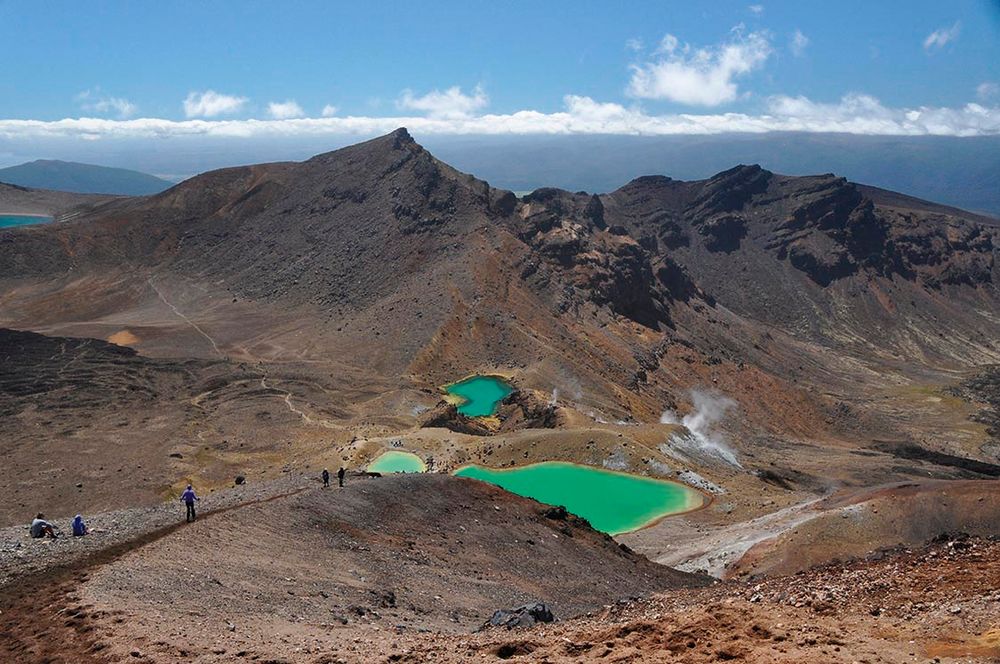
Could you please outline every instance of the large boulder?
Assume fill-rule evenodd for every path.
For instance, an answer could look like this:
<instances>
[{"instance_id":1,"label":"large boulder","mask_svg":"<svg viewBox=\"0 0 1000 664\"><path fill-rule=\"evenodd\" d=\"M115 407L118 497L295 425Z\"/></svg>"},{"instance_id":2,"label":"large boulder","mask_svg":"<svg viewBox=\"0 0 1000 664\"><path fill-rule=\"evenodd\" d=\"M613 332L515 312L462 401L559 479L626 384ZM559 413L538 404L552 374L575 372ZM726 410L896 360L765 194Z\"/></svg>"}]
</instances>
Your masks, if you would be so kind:
<instances>
[{"instance_id":1,"label":"large boulder","mask_svg":"<svg viewBox=\"0 0 1000 664\"><path fill-rule=\"evenodd\" d=\"M483 628L498 627L510 629L529 627L539 623L551 623L556 619L546 604L539 602L531 603L509 610L497 610Z\"/></svg>"}]
</instances>

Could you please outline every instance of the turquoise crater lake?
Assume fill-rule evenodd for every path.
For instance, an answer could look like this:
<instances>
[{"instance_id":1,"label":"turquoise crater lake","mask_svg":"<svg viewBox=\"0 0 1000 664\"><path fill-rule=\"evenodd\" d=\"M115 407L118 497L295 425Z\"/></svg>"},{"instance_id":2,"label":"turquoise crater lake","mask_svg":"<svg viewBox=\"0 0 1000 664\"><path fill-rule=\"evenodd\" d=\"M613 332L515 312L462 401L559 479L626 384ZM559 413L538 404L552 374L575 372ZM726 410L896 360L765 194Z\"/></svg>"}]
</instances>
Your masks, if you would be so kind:
<instances>
[{"instance_id":1,"label":"turquoise crater lake","mask_svg":"<svg viewBox=\"0 0 1000 664\"><path fill-rule=\"evenodd\" d=\"M11 214L6 214L0 213L0 228L14 227L39 224L52 222L52 218L47 216Z\"/></svg>"},{"instance_id":2,"label":"turquoise crater lake","mask_svg":"<svg viewBox=\"0 0 1000 664\"><path fill-rule=\"evenodd\" d=\"M444 387L445 392L458 399L457 410L460 414L470 417L487 417L494 414L500 402L514 391L513 387L498 377L494 376L479 375L470 377Z\"/></svg>"},{"instance_id":3,"label":"turquoise crater lake","mask_svg":"<svg viewBox=\"0 0 1000 664\"><path fill-rule=\"evenodd\" d=\"M386 451L368 465L367 471L385 474L400 473L421 473L426 471L426 465L420 457L412 453L403 451Z\"/></svg>"},{"instance_id":4,"label":"turquoise crater lake","mask_svg":"<svg viewBox=\"0 0 1000 664\"><path fill-rule=\"evenodd\" d=\"M630 532L652 524L664 516L688 511L701 507L706 499L700 492L679 483L563 462L544 462L508 469L494 469L476 465L468 465L455 470L454 475L476 479L496 485L512 493L531 498L546 504L563 506L571 513L588 520L595 529L613 535Z\"/></svg>"}]
</instances>

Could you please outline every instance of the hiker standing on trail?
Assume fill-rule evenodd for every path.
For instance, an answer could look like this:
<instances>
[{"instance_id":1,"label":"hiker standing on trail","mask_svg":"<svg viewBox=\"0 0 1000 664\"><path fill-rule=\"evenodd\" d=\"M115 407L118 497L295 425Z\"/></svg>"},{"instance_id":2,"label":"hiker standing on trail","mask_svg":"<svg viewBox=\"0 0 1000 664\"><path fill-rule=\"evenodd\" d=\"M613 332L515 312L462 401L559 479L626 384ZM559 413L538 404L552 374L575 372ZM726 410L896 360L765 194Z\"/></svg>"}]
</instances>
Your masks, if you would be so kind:
<instances>
[{"instance_id":1,"label":"hiker standing on trail","mask_svg":"<svg viewBox=\"0 0 1000 664\"><path fill-rule=\"evenodd\" d=\"M187 522L192 522L196 520L195 501L200 501L200 498L197 497L193 489L192 485L189 484L181 496L181 501L186 504L186 518Z\"/></svg>"},{"instance_id":2,"label":"hiker standing on trail","mask_svg":"<svg viewBox=\"0 0 1000 664\"><path fill-rule=\"evenodd\" d=\"M30 526L30 533L32 538L42 539L47 535L53 539L56 539L56 535L53 526L44 518L44 514L38 513Z\"/></svg>"},{"instance_id":3,"label":"hiker standing on trail","mask_svg":"<svg viewBox=\"0 0 1000 664\"><path fill-rule=\"evenodd\" d=\"M344 479L346 474L346 470L344 467L340 467L337 474L339 486L342 487L344 486Z\"/></svg>"},{"instance_id":4,"label":"hiker standing on trail","mask_svg":"<svg viewBox=\"0 0 1000 664\"><path fill-rule=\"evenodd\" d=\"M330 478L330 474L328 469L324 468L321 475L324 487L329 487Z\"/></svg>"}]
</instances>

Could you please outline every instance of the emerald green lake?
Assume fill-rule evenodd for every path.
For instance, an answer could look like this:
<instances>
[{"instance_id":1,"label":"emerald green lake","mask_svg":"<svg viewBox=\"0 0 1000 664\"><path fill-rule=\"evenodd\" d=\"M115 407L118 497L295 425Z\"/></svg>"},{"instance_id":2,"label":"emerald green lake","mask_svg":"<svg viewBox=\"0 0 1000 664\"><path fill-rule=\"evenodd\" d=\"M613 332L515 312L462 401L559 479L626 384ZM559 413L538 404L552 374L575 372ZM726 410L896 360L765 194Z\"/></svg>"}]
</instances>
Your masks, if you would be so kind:
<instances>
[{"instance_id":1,"label":"emerald green lake","mask_svg":"<svg viewBox=\"0 0 1000 664\"><path fill-rule=\"evenodd\" d=\"M460 414L470 417L484 417L493 415L501 401L513 392L513 388L506 382L494 376L474 376L444 387L446 392L463 400L456 408Z\"/></svg>"},{"instance_id":2,"label":"emerald green lake","mask_svg":"<svg viewBox=\"0 0 1000 664\"><path fill-rule=\"evenodd\" d=\"M51 222L53 218L44 216L22 215L0 214L0 228L12 227L39 224Z\"/></svg>"},{"instance_id":3,"label":"emerald green lake","mask_svg":"<svg viewBox=\"0 0 1000 664\"><path fill-rule=\"evenodd\" d=\"M368 472L376 472L384 474L399 473L421 473L426 470L426 466L420 457L410 452L398 451L387 451L374 460L367 468Z\"/></svg>"},{"instance_id":4,"label":"emerald green lake","mask_svg":"<svg viewBox=\"0 0 1000 664\"><path fill-rule=\"evenodd\" d=\"M570 512L588 520L595 529L613 535L629 532L646 526L666 515L690 510L701 506L704 499L699 492L677 483L563 462L546 462L509 469L493 469L470 464L456 470L453 474L487 482L519 495L532 498L542 503L563 506Z\"/></svg>"}]
</instances>

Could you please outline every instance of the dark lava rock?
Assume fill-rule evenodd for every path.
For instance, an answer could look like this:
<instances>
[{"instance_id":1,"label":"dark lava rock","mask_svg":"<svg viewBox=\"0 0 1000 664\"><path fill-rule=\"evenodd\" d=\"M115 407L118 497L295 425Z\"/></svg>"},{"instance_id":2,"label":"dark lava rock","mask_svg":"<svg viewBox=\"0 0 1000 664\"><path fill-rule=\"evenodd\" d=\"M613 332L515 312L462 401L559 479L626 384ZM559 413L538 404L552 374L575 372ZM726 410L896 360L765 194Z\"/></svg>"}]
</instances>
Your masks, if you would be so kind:
<instances>
[{"instance_id":1,"label":"dark lava rock","mask_svg":"<svg viewBox=\"0 0 1000 664\"><path fill-rule=\"evenodd\" d=\"M421 423L422 428L445 428L458 433L483 436L489 435L494 432L483 422L479 419L466 417L457 411L457 407L453 404L443 402L428 412Z\"/></svg>"},{"instance_id":2,"label":"dark lava rock","mask_svg":"<svg viewBox=\"0 0 1000 664\"><path fill-rule=\"evenodd\" d=\"M705 247L712 252L720 251L728 253L739 249L741 241L747 232L746 221L742 216L731 214L725 214L706 221L699 225L698 232L706 238Z\"/></svg>"},{"instance_id":3,"label":"dark lava rock","mask_svg":"<svg viewBox=\"0 0 1000 664\"><path fill-rule=\"evenodd\" d=\"M856 266L845 249L814 242L809 242L805 240L798 240L789 247L788 259L792 266L808 275L813 282L825 287L835 280L848 276L856 270Z\"/></svg>"},{"instance_id":4,"label":"dark lava rock","mask_svg":"<svg viewBox=\"0 0 1000 664\"><path fill-rule=\"evenodd\" d=\"M551 611L544 603L537 602L527 604L511 610L497 610L483 627L502 627L508 629L527 627L540 623L552 623L555 619Z\"/></svg>"},{"instance_id":5,"label":"dark lava rock","mask_svg":"<svg viewBox=\"0 0 1000 664\"><path fill-rule=\"evenodd\" d=\"M369 593L375 605L381 608L391 608L396 607L397 601L396 595L394 591L390 589L390 590L381 591L372 589Z\"/></svg>"},{"instance_id":6,"label":"dark lava rock","mask_svg":"<svg viewBox=\"0 0 1000 664\"><path fill-rule=\"evenodd\" d=\"M556 520L566 520L568 517L568 512L564 506L554 506L545 510L543 514L546 518Z\"/></svg>"},{"instance_id":7,"label":"dark lava rock","mask_svg":"<svg viewBox=\"0 0 1000 664\"><path fill-rule=\"evenodd\" d=\"M560 411L556 405L540 398L533 391L516 389L499 404L493 417L488 420L481 418L470 418L459 413L456 406L443 402L426 414L421 425L425 428L445 428L460 433L485 436L508 431L527 429L555 428L560 425Z\"/></svg>"},{"instance_id":8,"label":"dark lava rock","mask_svg":"<svg viewBox=\"0 0 1000 664\"><path fill-rule=\"evenodd\" d=\"M928 462L940 466L955 468L962 471L962 477L975 477L976 475L996 478L1000 477L1000 465L985 462L940 452L922 447L912 442L905 442L874 440L874 449L890 454L897 458Z\"/></svg>"}]
</instances>

